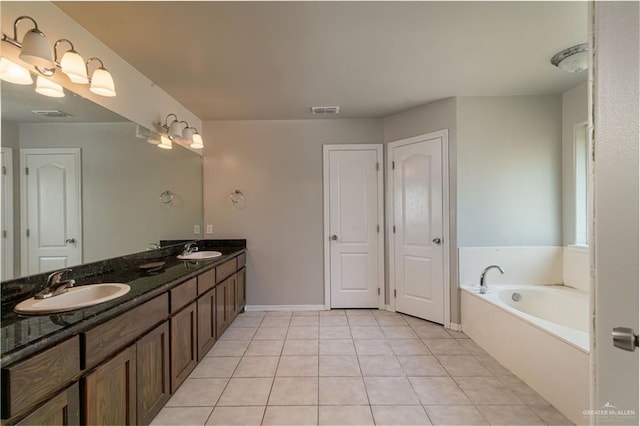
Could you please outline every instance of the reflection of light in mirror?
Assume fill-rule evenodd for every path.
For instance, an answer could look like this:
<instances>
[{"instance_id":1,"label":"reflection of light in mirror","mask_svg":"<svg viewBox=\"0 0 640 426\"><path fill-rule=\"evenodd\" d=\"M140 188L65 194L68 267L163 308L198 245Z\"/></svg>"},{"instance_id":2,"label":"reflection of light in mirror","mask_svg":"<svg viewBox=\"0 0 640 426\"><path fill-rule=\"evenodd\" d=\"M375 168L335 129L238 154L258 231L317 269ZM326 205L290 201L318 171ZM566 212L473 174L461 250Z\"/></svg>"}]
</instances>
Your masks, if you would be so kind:
<instances>
[{"instance_id":1,"label":"reflection of light in mirror","mask_svg":"<svg viewBox=\"0 0 640 426\"><path fill-rule=\"evenodd\" d=\"M29 71L23 67L5 58L0 58L0 79L11 83L25 85L29 85L33 83L33 80Z\"/></svg>"},{"instance_id":2,"label":"reflection of light in mirror","mask_svg":"<svg viewBox=\"0 0 640 426\"><path fill-rule=\"evenodd\" d=\"M60 98L65 96L62 86L47 79L41 76L38 76L36 86L36 92L42 95L50 97Z\"/></svg>"}]
</instances>

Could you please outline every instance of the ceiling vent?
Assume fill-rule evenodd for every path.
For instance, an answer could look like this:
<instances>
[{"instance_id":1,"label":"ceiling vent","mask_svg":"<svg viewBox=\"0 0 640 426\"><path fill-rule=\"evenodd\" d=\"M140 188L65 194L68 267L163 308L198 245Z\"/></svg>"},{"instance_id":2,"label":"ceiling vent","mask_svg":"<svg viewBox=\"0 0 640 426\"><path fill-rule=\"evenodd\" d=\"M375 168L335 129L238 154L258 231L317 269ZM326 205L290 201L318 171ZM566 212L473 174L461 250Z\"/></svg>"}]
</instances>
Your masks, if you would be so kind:
<instances>
[{"instance_id":1,"label":"ceiling vent","mask_svg":"<svg viewBox=\"0 0 640 426\"><path fill-rule=\"evenodd\" d=\"M311 107L311 110L313 114L338 114L340 110L340 106L317 106L315 107Z\"/></svg>"},{"instance_id":2,"label":"ceiling vent","mask_svg":"<svg viewBox=\"0 0 640 426\"><path fill-rule=\"evenodd\" d=\"M72 115L63 111L57 110L32 110L31 112L39 116L41 116L51 118L63 118L72 117Z\"/></svg>"}]
</instances>

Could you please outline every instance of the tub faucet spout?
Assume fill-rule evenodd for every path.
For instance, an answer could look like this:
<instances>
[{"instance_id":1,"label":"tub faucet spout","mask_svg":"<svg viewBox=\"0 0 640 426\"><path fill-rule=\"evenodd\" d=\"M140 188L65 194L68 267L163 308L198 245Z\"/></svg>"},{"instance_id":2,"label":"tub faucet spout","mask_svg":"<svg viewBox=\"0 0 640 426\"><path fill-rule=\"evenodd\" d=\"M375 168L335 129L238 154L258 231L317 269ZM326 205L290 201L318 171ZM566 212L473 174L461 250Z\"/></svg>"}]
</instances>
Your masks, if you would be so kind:
<instances>
[{"instance_id":1,"label":"tub faucet spout","mask_svg":"<svg viewBox=\"0 0 640 426\"><path fill-rule=\"evenodd\" d=\"M493 265L486 267L482 272L480 279L480 294L485 294L487 290L487 286L486 284L485 277L488 271L494 268L499 270L501 274L504 274L504 271L500 266L496 265Z\"/></svg>"}]
</instances>

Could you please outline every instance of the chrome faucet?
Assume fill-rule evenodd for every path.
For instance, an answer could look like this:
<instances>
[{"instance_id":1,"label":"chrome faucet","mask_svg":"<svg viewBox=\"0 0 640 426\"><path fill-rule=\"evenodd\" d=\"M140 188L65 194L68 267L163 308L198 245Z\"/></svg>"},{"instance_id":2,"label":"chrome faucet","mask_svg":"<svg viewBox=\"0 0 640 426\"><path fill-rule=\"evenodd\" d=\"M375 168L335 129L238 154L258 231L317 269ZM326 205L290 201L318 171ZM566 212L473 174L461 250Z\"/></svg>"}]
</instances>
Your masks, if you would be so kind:
<instances>
[{"instance_id":1,"label":"chrome faucet","mask_svg":"<svg viewBox=\"0 0 640 426\"><path fill-rule=\"evenodd\" d=\"M194 252L197 252L198 250L197 244L194 242L190 242L185 245L185 246L182 253L183 256L186 256Z\"/></svg>"},{"instance_id":2,"label":"chrome faucet","mask_svg":"<svg viewBox=\"0 0 640 426\"><path fill-rule=\"evenodd\" d=\"M485 294L487 290L487 286L486 284L485 277L488 271L494 268L499 270L504 275L504 271L500 266L496 265L492 265L487 267L482 271L482 272L480 280L480 294Z\"/></svg>"},{"instance_id":3,"label":"chrome faucet","mask_svg":"<svg viewBox=\"0 0 640 426\"><path fill-rule=\"evenodd\" d=\"M63 270L56 271L50 274L47 279L47 285L45 289L37 293L34 297L37 299L44 299L60 295L68 291L68 289L75 285L75 280L73 279L63 280L61 279L64 274L72 271L71 267Z\"/></svg>"}]
</instances>

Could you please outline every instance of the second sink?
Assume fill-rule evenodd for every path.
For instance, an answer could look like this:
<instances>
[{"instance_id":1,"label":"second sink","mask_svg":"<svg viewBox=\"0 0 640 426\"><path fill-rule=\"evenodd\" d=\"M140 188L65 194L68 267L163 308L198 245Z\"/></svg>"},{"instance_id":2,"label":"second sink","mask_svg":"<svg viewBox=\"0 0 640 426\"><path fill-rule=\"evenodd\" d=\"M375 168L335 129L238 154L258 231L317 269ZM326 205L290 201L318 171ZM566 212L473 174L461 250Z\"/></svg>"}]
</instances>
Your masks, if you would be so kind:
<instances>
[{"instance_id":1,"label":"second sink","mask_svg":"<svg viewBox=\"0 0 640 426\"><path fill-rule=\"evenodd\" d=\"M222 256L222 253L217 251L196 251L198 252L193 252L187 255L178 255L177 258L181 260L203 260L210 259Z\"/></svg>"}]
</instances>

